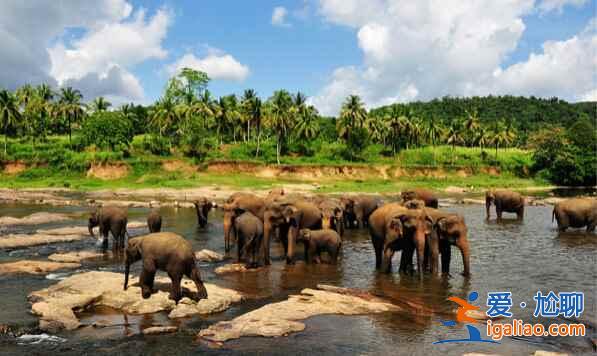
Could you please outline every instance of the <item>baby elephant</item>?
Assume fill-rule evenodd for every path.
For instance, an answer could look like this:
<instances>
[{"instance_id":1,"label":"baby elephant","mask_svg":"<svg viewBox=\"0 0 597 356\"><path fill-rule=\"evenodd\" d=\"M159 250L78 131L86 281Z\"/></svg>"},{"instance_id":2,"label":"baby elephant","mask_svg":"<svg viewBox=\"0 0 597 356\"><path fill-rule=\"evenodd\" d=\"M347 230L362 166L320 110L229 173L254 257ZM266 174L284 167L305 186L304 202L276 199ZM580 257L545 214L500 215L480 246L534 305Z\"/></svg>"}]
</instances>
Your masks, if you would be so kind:
<instances>
[{"instance_id":1,"label":"baby elephant","mask_svg":"<svg viewBox=\"0 0 597 356\"><path fill-rule=\"evenodd\" d=\"M342 241L340 236L335 230L329 229L315 230L305 229L301 229L298 236L297 241L303 241L305 248L305 259L307 263L321 263L320 256L321 258L321 252L328 252L331 264L336 264Z\"/></svg>"},{"instance_id":2,"label":"baby elephant","mask_svg":"<svg viewBox=\"0 0 597 356\"><path fill-rule=\"evenodd\" d=\"M161 231L162 222L162 218L157 209L153 209L149 214L147 220L148 228L150 233L156 233Z\"/></svg>"},{"instance_id":3,"label":"baby elephant","mask_svg":"<svg viewBox=\"0 0 597 356\"><path fill-rule=\"evenodd\" d=\"M171 279L171 291L170 298L177 303L181 298L181 280L184 274L195 282L197 289L197 300L207 298L207 292L201 279L200 273L197 267L195 258L191 244L178 234L167 232L156 233L130 239L126 250L124 291L128 286L130 265L139 260L143 259L143 268L139 279L141 286L143 299L146 299L150 297L153 291L153 286L155 274L157 270L161 270L166 271Z\"/></svg>"},{"instance_id":4,"label":"baby elephant","mask_svg":"<svg viewBox=\"0 0 597 356\"><path fill-rule=\"evenodd\" d=\"M237 237L237 262L240 262L242 256L247 252L250 254L250 262L248 263L248 267L258 267L259 263L259 258L258 258L262 243L263 237L263 225L262 221L250 212L247 211L234 218L233 223L233 227L235 234Z\"/></svg>"}]
</instances>

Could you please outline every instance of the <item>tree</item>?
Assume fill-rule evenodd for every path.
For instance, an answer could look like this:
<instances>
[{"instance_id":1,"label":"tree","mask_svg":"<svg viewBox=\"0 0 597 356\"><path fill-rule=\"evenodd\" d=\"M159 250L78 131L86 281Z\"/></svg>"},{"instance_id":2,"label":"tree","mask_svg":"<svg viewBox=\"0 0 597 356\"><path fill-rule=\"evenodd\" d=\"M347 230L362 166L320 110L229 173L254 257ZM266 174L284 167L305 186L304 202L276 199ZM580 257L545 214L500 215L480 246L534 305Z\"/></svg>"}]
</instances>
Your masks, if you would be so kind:
<instances>
[{"instance_id":1,"label":"tree","mask_svg":"<svg viewBox=\"0 0 597 356\"><path fill-rule=\"evenodd\" d=\"M446 143L452 146L452 165L454 162L455 149L456 145L464 143L464 140L461 134L461 129L460 125L457 121L453 121L449 127L446 134Z\"/></svg>"},{"instance_id":2,"label":"tree","mask_svg":"<svg viewBox=\"0 0 597 356\"><path fill-rule=\"evenodd\" d=\"M149 115L150 124L158 133L161 140L167 132L169 138L175 133L179 118L179 114L176 109L176 105L172 99L168 97L163 97L155 104Z\"/></svg>"},{"instance_id":3,"label":"tree","mask_svg":"<svg viewBox=\"0 0 597 356\"><path fill-rule=\"evenodd\" d=\"M425 134L427 138L431 143L433 148L433 153L434 161L435 163L435 148L437 143L442 136L443 132L443 129L439 122L440 121L436 118L427 121L425 129Z\"/></svg>"},{"instance_id":4,"label":"tree","mask_svg":"<svg viewBox=\"0 0 597 356\"><path fill-rule=\"evenodd\" d=\"M296 138L302 141L307 141L312 140L317 137L319 130L318 114L316 109L312 106L306 106L305 106L298 109L297 116L297 122L295 128L295 132Z\"/></svg>"},{"instance_id":5,"label":"tree","mask_svg":"<svg viewBox=\"0 0 597 356\"><path fill-rule=\"evenodd\" d=\"M0 117L4 130L4 155L7 156L7 147L8 129L10 125L15 125L17 121L20 117L20 113L18 109L18 103L15 95L7 90L0 90Z\"/></svg>"},{"instance_id":6,"label":"tree","mask_svg":"<svg viewBox=\"0 0 597 356\"><path fill-rule=\"evenodd\" d=\"M171 78L168 82L164 96L178 103L184 103L188 105L200 96L207 87L210 79L205 72L200 71L185 67L175 76Z\"/></svg>"},{"instance_id":7,"label":"tree","mask_svg":"<svg viewBox=\"0 0 597 356\"><path fill-rule=\"evenodd\" d=\"M57 112L67 119L67 123L69 138L69 144L71 144L72 128L72 124L75 123L80 122L84 114L81 101L83 97L80 91L71 87L61 88L60 97L57 107ZM101 108L107 108L110 104L106 102L101 98L96 98L97 104L94 100L94 105L99 112Z\"/></svg>"},{"instance_id":8,"label":"tree","mask_svg":"<svg viewBox=\"0 0 597 356\"><path fill-rule=\"evenodd\" d=\"M255 90L251 89L245 90L241 99L241 104L242 120L246 125L247 130L246 131L245 141L248 142L250 139L250 131L251 123L255 117L253 117L255 106L255 101L257 98Z\"/></svg>"},{"instance_id":9,"label":"tree","mask_svg":"<svg viewBox=\"0 0 597 356\"><path fill-rule=\"evenodd\" d=\"M105 98L101 96L96 98L95 98L92 102L90 106L91 107L91 111L95 113L96 112L107 111L108 109L112 104L105 99Z\"/></svg>"},{"instance_id":10,"label":"tree","mask_svg":"<svg viewBox=\"0 0 597 356\"><path fill-rule=\"evenodd\" d=\"M83 142L87 145L94 145L103 148L109 148L114 151L118 145L129 146L132 141L133 137L132 123L120 112L116 111L111 112L103 111L97 111L86 120L83 125L82 136Z\"/></svg>"},{"instance_id":11,"label":"tree","mask_svg":"<svg viewBox=\"0 0 597 356\"><path fill-rule=\"evenodd\" d=\"M288 133L293 128L293 121L296 113L293 104L292 96L286 90L279 90L274 92L273 96L268 101L268 114L267 118L269 127L273 130L276 135L276 149L277 163L280 164L280 156L287 139Z\"/></svg>"},{"instance_id":12,"label":"tree","mask_svg":"<svg viewBox=\"0 0 597 356\"><path fill-rule=\"evenodd\" d=\"M476 131L480 128L480 119L479 121L477 110L473 110L469 112L467 110L467 119L463 122L464 138L465 142L470 145L474 145Z\"/></svg>"},{"instance_id":13,"label":"tree","mask_svg":"<svg viewBox=\"0 0 597 356\"><path fill-rule=\"evenodd\" d=\"M350 160L355 159L355 153L360 153L366 144L367 137L367 133L364 127L368 114L359 96L355 95L350 95L343 104L337 124L338 136L345 140L348 150L348 155Z\"/></svg>"}]
</instances>

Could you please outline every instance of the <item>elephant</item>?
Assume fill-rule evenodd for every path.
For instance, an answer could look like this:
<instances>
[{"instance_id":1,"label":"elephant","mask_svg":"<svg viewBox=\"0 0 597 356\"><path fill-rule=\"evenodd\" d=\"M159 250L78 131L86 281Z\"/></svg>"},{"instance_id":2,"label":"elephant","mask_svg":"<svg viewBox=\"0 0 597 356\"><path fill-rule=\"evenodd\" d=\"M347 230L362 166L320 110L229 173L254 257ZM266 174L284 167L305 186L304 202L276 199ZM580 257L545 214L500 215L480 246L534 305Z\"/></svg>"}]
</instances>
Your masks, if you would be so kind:
<instances>
[{"instance_id":1,"label":"elephant","mask_svg":"<svg viewBox=\"0 0 597 356\"><path fill-rule=\"evenodd\" d=\"M244 211L241 209L236 209L233 221L233 227L235 234L237 237L237 262L240 262L242 257L246 251L250 253L250 261L248 265L250 267L257 267L259 264L259 252L260 252L263 240L263 221L248 211Z\"/></svg>"},{"instance_id":2,"label":"elephant","mask_svg":"<svg viewBox=\"0 0 597 356\"><path fill-rule=\"evenodd\" d=\"M559 231L564 232L568 227L577 228L581 228L586 226L586 232L594 232L597 224L597 199L591 198L571 198L555 204L552 214L552 223L555 217L557 221Z\"/></svg>"},{"instance_id":3,"label":"elephant","mask_svg":"<svg viewBox=\"0 0 597 356\"><path fill-rule=\"evenodd\" d=\"M207 292L203 284L200 273L196 265L196 261L191 244L181 236L177 234L169 232L163 232L159 233L154 233L130 239L126 248L125 263L125 273L124 290L127 290L130 269L130 265L142 259L143 261L143 268L139 279L141 286L142 296L145 300L150 297L153 291L153 284L156 271L161 270L166 271L171 280L171 289L170 298L177 303L181 298L181 280L184 275L193 280L197 288L197 301L202 299L207 298Z\"/></svg>"},{"instance_id":4,"label":"elephant","mask_svg":"<svg viewBox=\"0 0 597 356\"><path fill-rule=\"evenodd\" d=\"M405 202L416 199L421 200L425 202L425 206L437 209L439 206L438 199L432 191L427 189L423 189L417 188L419 189L412 189L403 191L401 194L402 201Z\"/></svg>"},{"instance_id":5,"label":"elephant","mask_svg":"<svg viewBox=\"0 0 597 356\"><path fill-rule=\"evenodd\" d=\"M158 210L156 209L152 209L149 214L147 220L148 228L150 233L156 233L161 231L162 222L162 218Z\"/></svg>"},{"instance_id":6,"label":"elephant","mask_svg":"<svg viewBox=\"0 0 597 356\"><path fill-rule=\"evenodd\" d=\"M308 229L301 229L297 237L297 242L302 241L305 246L305 261L308 263L321 263L321 253L325 251L329 254L331 264L336 264L342 243L341 237L335 230L329 229L314 230Z\"/></svg>"},{"instance_id":7,"label":"elephant","mask_svg":"<svg viewBox=\"0 0 597 356\"><path fill-rule=\"evenodd\" d=\"M198 223L199 227L204 228L207 226L208 220L208 215L211 209L217 208L216 202L210 201L204 197L203 197L193 202L195 207L197 215Z\"/></svg>"},{"instance_id":8,"label":"elephant","mask_svg":"<svg viewBox=\"0 0 597 356\"><path fill-rule=\"evenodd\" d=\"M450 269L451 253L451 246L455 244L461 252L464 269L463 275L467 277L470 276L470 248L468 240L468 231L464 217L458 214L445 212L430 208L425 208L426 214L432 218L433 222L433 231L427 236L426 255L427 263L432 273L436 273L439 265L439 256L441 253L441 263L442 273L449 273Z\"/></svg>"},{"instance_id":9,"label":"elephant","mask_svg":"<svg viewBox=\"0 0 597 356\"><path fill-rule=\"evenodd\" d=\"M232 236L231 236L234 232L232 228L234 219L236 215L235 209L241 209L244 211L248 211L263 221L263 211L265 203L265 199L249 193L234 193L225 203L223 206L224 214L224 223L223 221L224 229L225 251L229 252L231 248Z\"/></svg>"},{"instance_id":10,"label":"elephant","mask_svg":"<svg viewBox=\"0 0 597 356\"><path fill-rule=\"evenodd\" d=\"M111 232L115 242L113 246L116 249L124 249L125 235L128 235L126 228L128 219L127 212L125 209L113 206L107 206L105 207L101 207L92 212L91 213L88 222L88 229L91 236L94 236L93 232L93 228L99 225L99 230L100 236L103 236L102 248L105 252L108 246L108 234Z\"/></svg>"},{"instance_id":11,"label":"elephant","mask_svg":"<svg viewBox=\"0 0 597 356\"><path fill-rule=\"evenodd\" d=\"M419 210L407 209L397 203L391 203L383 206L374 211L369 218L369 230L375 251L376 263L376 269L380 270L387 273L391 272L392 264L392 258L396 250L403 250L403 256L400 263L400 272L406 272L412 260L412 253L416 250L417 256L417 261L420 278L422 278L423 271L426 236L431 233L433 221L425 212L425 210ZM403 258L410 255L411 258Z\"/></svg>"},{"instance_id":12,"label":"elephant","mask_svg":"<svg viewBox=\"0 0 597 356\"><path fill-rule=\"evenodd\" d=\"M502 213L504 212L517 213L517 220L523 220L524 214L525 198L519 194L519 193L507 190L491 190L486 192L486 219L490 220L490 210L491 204L495 204L496 213L498 222L502 220Z\"/></svg>"},{"instance_id":13,"label":"elephant","mask_svg":"<svg viewBox=\"0 0 597 356\"><path fill-rule=\"evenodd\" d=\"M322 225L323 229L333 229L342 237L344 234L345 225L344 227L344 212L342 206L340 202L334 199L322 199L315 205L321 210L322 214Z\"/></svg>"},{"instance_id":14,"label":"elephant","mask_svg":"<svg viewBox=\"0 0 597 356\"><path fill-rule=\"evenodd\" d=\"M319 208L313 203L304 200L286 201L276 201L268 203L263 212L264 232L264 256L266 265L271 264L270 257L270 242L272 233L277 227L279 230L279 236L284 248L287 264L294 264L294 253L298 231L303 228L318 229L322 228L322 214Z\"/></svg>"},{"instance_id":15,"label":"elephant","mask_svg":"<svg viewBox=\"0 0 597 356\"><path fill-rule=\"evenodd\" d=\"M414 210L421 209L425 208L425 202L422 200L416 199L412 199L414 200L409 200L402 203L403 206L408 209L412 209Z\"/></svg>"},{"instance_id":16,"label":"elephant","mask_svg":"<svg viewBox=\"0 0 597 356\"><path fill-rule=\"evenodd\" d=\"M347 228L360 227L367 227L369 217L381 204L379 199L364 195L360 196L341 197L341 202L344 212L344 221Z\"/></svg>"}]
</instances>

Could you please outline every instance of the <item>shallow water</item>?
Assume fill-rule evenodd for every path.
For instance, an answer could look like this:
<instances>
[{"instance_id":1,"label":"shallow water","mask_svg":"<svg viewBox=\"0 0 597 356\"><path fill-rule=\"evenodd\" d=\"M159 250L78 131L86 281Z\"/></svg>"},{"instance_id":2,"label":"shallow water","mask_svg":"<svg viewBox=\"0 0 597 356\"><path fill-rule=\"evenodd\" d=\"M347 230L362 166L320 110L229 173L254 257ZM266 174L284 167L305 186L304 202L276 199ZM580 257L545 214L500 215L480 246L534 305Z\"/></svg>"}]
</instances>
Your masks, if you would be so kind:
<instances>
[{"instance_id":1,"label":"shallow water","mask_svg":"<svg viewBox=\"0 0 597 356\"><path fill-rule=\"evenodd\" d=\"M585 293L585 310L580 319L596 324L597 236L581 232L557 233L551 222L551 207L527 207L523 224L510 219L500 224L484 220L484 206L457 206L446 209L463 214L466 218L472 250L471 263L473 276L467 280L458 273L462 271L460 255L453 249L452 275L448 278L426 276L421 283L416 277L397 274L383 275L375 272L373 249L366 231L349 230L345 238L341 260L338 265L306 265L300 262L293 266L286 266L281 258L282 250L277 242L272 245L274 260L272 267L258 273L234 273L217 277L212 270L220 264L200 263L203 278L209 282L238 290L250 296L249 300L216 315L172 321L163 312L154 315L128 316L106 308L80 313L82 322L89 325L106 321L123 325L104 328L84 327L76 331L59 333L67 342L19 345L13 340L0 339L0 353L40 353L51 351L70 353L102 352L138 354L183 354L191 352L224 353L264 353L279 354L317 352L340 354L461 354L472 351L505 354L530 354L539 349L574 353L591 352L590 342L584 338L565 338L503 339L501 345L483 344L465 344L431 345L436 340L467 337L466 330L459 326L449 328L440 323L455 306L445 298L453 295L465 298L472 291L479 291L480 298L475 304L485 309L485 295L491 291L512 291L514 316L527 322L538 322L532 315L535 303L531 297L538 291L581 291ZM219 349L212 349L194 339L197 331L221 320L227 320L271 302L281 300L307 287L314 287L319 283L365 289L405 307L405 312L362 316L319 316L306 320L306 331L275 339L256 337L230 341ZM57 282L41 276L0 277L0 324L22 327L37 325L37 318L29 314L27 294ZM195 210L183 208L162 208L163 231L173 231L181 234L191 241L196 250L206 248L220 252L224 250L221 212L212 213L208 229L197 229ZM54 252L96 248L92 238L80 242L57 244L16 251L0 251L0 262L26 258L41 259ZM84 212L86 208L15 205L0 205L0 215L22 216L39 211L64 212ZM139 329L155 324L181 325L181 331L172 335L138 336ZM101 259L83 264L80 271L97 269L122 272L123 268L115 259ZM70 221L25 227L18 232L31 232L39 228L78 225L85 225L85 214ZM129 220L145 219L148 209L129 209ZM529 305L524 310L518 306L523 300Z\"/></svg>"}]
</instances>

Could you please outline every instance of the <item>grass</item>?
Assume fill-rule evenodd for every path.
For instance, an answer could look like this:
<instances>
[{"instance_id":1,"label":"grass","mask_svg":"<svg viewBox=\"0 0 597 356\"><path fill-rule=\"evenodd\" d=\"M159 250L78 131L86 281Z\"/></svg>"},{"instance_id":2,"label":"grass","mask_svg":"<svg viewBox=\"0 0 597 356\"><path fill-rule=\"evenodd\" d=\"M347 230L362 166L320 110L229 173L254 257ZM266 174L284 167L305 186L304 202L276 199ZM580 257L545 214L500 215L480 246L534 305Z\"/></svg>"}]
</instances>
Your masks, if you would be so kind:
<instances>
[{"instance_id":1,"label":"grass","mask_svg":"<svg viewBox=\"0 0 597 356\"><path fill-rule=\"evenodd\" d=\"M159 188L188 188L204 186L264 189L283 184L309 183L314 181L293 179L267 178L241 173L172 172L163 169L162 161L176 159L191 165L193 161L178 154L165 157L153 155L143 150L143 136L135 136L130 153L103 151L91 149L77 151L71 150L66 136L55 136L33 148L29 141L9 139L8 161L20 160L30 167L17 175L0 174L0 188L28 188L65 187L81 190ZM322 192L354 191L388 193L398 191L407 186L440 189L450 186L473 187L477 188L500 187L521 188L535 186L547 186L548 182L528 176L528 169L532 163L532 152L518 149L500 149L496 161L493 150L482 151L478 148L439 146L402 150L396 157L386 157L381 154L383 147L372 145L363 152L366 162L353 163L339 158L339 153L343 148L340 143L321 144L312 155L290 155L282 157L282 164L324 166L363 166L380 165L405 168L437 168L442 170L441 177L405 177L398 179L384 179L373 175L365 180L342 177L325 177L317 181ZM227 145L226 149L210 152L210 159L260 163L275 163L275 147L266 141L262 147L263 156L259 159L254 158L254 146L250 144ZM104 180L85 176L90 165L110 162L124 162L132 169L124 179ZM498 176L483 173L483 167L497 166L502 173ZM472 175L464 178L456 172L462 168ZM73 145L77 146L77 137L73 136Z\"/></svg>"}]
</instances>

